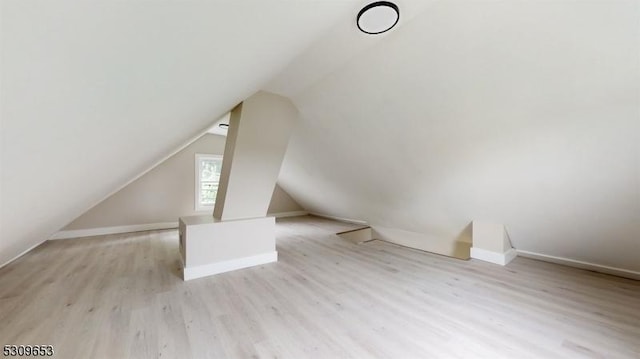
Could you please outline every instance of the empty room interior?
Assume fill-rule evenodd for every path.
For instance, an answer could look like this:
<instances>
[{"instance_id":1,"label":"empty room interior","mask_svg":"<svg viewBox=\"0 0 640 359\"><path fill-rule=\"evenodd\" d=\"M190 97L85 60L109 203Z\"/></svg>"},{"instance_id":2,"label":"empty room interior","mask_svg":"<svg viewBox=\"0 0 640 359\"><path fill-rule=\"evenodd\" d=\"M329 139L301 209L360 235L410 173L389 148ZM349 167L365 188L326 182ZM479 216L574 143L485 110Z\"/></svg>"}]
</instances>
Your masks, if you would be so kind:
<instances>
[{"instance_id":1,"label":"empty room interior","mask_svg":"<svg viewBox=\"0 0 640 359\"><path fill-rule=\"evenodd\" d=\"M1 0L0 87L0 343L4 357L126 358L640 358L640 0L173 0L151 1Z\"/></svg>"}]
</instances>

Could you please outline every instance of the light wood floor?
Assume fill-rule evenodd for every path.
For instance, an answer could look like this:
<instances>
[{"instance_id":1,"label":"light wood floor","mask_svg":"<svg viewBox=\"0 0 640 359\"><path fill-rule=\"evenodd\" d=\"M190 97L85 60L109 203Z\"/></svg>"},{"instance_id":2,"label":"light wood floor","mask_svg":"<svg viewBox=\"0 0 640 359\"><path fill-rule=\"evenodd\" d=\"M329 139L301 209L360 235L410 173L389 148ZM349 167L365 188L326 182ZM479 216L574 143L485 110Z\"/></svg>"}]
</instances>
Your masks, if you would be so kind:
<instances>
[{"instance_id":1,"label":"light wood floor","mask_svg":"<svg viewBox=\"0 0 640 359\"><path fill-rule=\"evenodd\" d=\"M92 239L49 241L0 271L0 344L53 344L59 358L453 358L640 358L640 282L521 258L504 267L476 261L461 261L375 241L357 245L333 235L352 226L308 216L278 221L277 231L279 262L188 282L180 280L177 231L161 231L98 237Z\"/></svg>"}]
</instances>

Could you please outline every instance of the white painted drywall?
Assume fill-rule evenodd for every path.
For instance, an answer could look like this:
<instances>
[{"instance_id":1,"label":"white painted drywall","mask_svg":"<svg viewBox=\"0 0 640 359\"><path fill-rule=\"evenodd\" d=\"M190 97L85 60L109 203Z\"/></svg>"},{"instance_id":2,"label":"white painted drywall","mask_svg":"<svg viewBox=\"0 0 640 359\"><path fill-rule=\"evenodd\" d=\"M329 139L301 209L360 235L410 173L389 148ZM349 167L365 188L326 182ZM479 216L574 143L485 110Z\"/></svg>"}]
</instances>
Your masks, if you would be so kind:
<instances>
[{"instance_id":1,"label":"white painted drywall","mask_svg":"<svg viewBox=\"0 0 640 359\"><path fill-rule=\"evenodd\" d=\"M502 224L483 221L474 220L471 225L472 229L472 246L470 253L471 258L477 259L500 265L506 265L517 256L516 250L512 248L506 228Z\"/></svg>"},{"instance_id":2,"label":"white painted drywall","mask_svg":"<svg viewBox=\"0 0 640 359\"><path fill-rule=\"evenodd\" d=\"M470 254L471 242L464 229L458 236L443 236L433 235L423 232L414 232L391 227L384 227L376 224L373 228L373 238L383 240L404 246L456 258L466 260L470 258Z\"/></svg>"},{"instance_id":3,"label":"white painted drywall","mask_svg":"<svg viewBox=\"0 0 640 359\"><path fill-rule=\"evenodd\" d=\"M0 92L0 264L41 241L202 132L221 115L261 87L290 96L302 112L303 122L294 136L280 179L284 188L309 209L340 217L367 219L371 224L443 237L454 237L474 218L507 224L515 248L638 271L640 222L639 85L639 14L638 1L425 1L422 14L403 10L421 2L401 1L401 27L374 39L354 32L354 15L362 3L354 1L322 1L98 2L6 0L2 2ZM289 63L289 70L272 77Z\"/></svg>"},{"instance_id":4,"label":"white painted drywall","mask_svg":"<svg viewBox=\"0 0 640 359\"><path fill-rule=\"evenodd\" d=\"M291 139L280 177L280 184L308 211L365 220L373 227L393 228L443 238L456 238L474 218L506 225L514 248L636 271L640 270L640 44L640 10L638 1L439 1L371 47L357 54L307 87L286 88L301 113L301 121ZM328 53L313 60L320 63L334 54ZM286 71L281 78L293 78Z\"/></svg>"},{"instance_id":5,"label":"white painted drywall","mask_svg":"<svg viewBox=\"0 0 640 359\"><path fill-rule=\"evenodd\" d=\"M423 11L427 10L439 0L395 0L400 9L400 18L393 31L373 36L357 30L356 23L356 15L361 8L354 8L353 12L342 17L321 37L303 52L294 58L288 65L285 71L276 76L263 87L267 91L289 97L295 96L333 72L350 61L357 61L356 57L382 41L388 41L393 32L410 22ZM361 7L369 2L360 2Z\"/></svg>"},{"instance_id":6,"label":"white painted drywall","mask_svg":"<svg viewBox=\"0 0 640 359\"><path fill-rule=\"evenodd\" d=\"M207 214L213 211L195 212L194 188L195 184L194 158L196 153L205 154L223 155L225 142L225 137L217 135L206 134L190 145L85 213L66 226L63 230L72 230L160 223L177 222L178 217ZM276 185L271 200L268 213L301 211L302 209L286 192Z\"/></svg>"},{"instance_id":7,"label":"white painted drywall","mask_svg":"<svg viewBox=\"0 0 640 359\"><path fill-rule=\"evenodd\" d=\"M275 217L269 217L256 218L228 221L221 221L210 216L197 216L193 217L181 217L179 227L181 250L183 265L183 279L188 280L278 261L277 256L275 236Z\"/></svg>"},{"instance_id":8,"label":"white painted drywall","mask_svg":"<svg viewBox=\"0 0 640 359\"><path fill-rule=\"evenodd\" d=\"M259 92L243 101L242 105L232 111L225 150L219 188L213 213L215 218L226 220L263 217L267 214L282 162L287 148L290 135L298 119L298 112L289 99L278 95L266 92Z\"/></svg>"},{"instance_id":9,"label":"white painted drywall","mask_svg":"<svg viewBox=\"0 0 640 359\"><path fill-rule=\"evenodd\" d=\"M255 92L339 19L352 14L360 5L360 1L270 1L266 0L158 1L37 1L3 0L1 17L1 146L0 263L4 263L39 242L152 167L185 143L203 133L215 120Z\"/></svg>"},{"instance_id":10,"label":"white painted drywall","mask_svg":"<svg viewBox=\"0 0 640 359\"><path fill-rule=\"evenodd\" d=\"M195 180L194 159L196 153L223 155L225 137L216 135L207 134L202 137L127 186L103 201L99 204L83 214L65 227L64 230L68 230L169 222L177 222L178 217L203 214L195 211L195 203L194 192Z\"/></svg>"},{"instance_id":11,"label":"white painted drywall","mask_svg":"<svg viewBox=\"0 0 640 359\"><path fill-rule=\"evenodd\" d=\"M503 224L482 221L472 221L472 243L473 247L501 254L512 248L507 234Z\"/></svg>"},{"instance_id":12,"label":"white painted drywall","mask_svg":"<svg viewBox=\"0 0 640 359\"><path fill-rule=\"evenodd\" d=\"M276 183L271 199L268 209L267 214L289 213L298 212L304 211L304 209L284 190Z\"/></svg>"},{"instance_id":13,"label":"white painted drywall","mask_svg":"<svg viewBox=\"0 0 640 359\"><path fill-rule=\"evenodd\" d=\"M276 251L275 240L275 217L267 217L227 221L222 221L215 219L211 216L191 216L180 218L180 231L184 230L185 246L185 267L195 267L213 263L239 259L256 255L270 253Z\"/></svg>"}]
</instances>

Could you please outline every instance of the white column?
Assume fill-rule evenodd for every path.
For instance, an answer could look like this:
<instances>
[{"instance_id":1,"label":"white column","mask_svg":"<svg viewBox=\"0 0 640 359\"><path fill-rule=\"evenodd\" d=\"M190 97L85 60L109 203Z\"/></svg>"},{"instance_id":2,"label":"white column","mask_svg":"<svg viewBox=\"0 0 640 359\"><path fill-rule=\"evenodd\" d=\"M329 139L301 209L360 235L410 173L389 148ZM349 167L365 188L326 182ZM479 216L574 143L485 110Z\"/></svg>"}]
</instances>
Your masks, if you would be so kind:
<instances>
[{"instance_id":1,"label":"white column","mask_svg":"<svg viewBox=\"0 0 640 359\"><path fill-rule=\"evenodd\" d=\"M266 215L293 127L298 116L298 111L288 99L274 94L259 92L246 100L232 111L223 160L223 166L213 215L186 217L180 218L180 236L181 252L184 265L183 279L188 280L229 271L277 261L277 253L275 247L275 219Z\"/></svg>"},{"instance_id":2,"label":"white column","mask_svg":"<svg viewBox=\"0 0 640 359\"><path fill-rule=\"evenodd\" d=\"M287 98L264 92L260 92L245 101L240 107L232 111L224 155L222 172L213 217L223 220L264 217L267 211L294 124L298 116L298 111Z\"/></svg>"}]
</instances>

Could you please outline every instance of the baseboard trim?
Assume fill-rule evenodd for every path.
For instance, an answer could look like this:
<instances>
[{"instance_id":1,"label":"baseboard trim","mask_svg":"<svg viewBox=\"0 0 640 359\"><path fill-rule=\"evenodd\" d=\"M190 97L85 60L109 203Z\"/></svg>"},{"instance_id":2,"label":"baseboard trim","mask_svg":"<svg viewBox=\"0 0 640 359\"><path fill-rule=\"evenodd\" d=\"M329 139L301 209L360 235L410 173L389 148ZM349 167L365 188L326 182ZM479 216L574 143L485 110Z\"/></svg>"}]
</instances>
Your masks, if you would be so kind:
<instances>
[{"instance_id":1,"label":"baseboard trim","mask_svg":"<svg viewBox=\"0 0 640 359\"><path fill-rule=\"evenodd\" d=\"M108 227L72 230L66 230L60 231L52 235L49 239L52 240L78 238L102 235L126 233L142 231L178 228L178 222L164 222L160 223L154 223L134 225Z\"/></svg>"},{"instance_id":2,"label":"baseboard trim","mask_svg":"<svg viewBox=\"0 0 640 359\"><path fill-rule=\"evenodd\" d=\"M504 266L513 260L518 254L516 250L512 248L503 253L495 252L479 248L472 247L470 250L470 254L471 258L472 258L492 263Z\"/></svg>"},{"instance_id":3,"label":"baseboard trim","mask_svg":"<svg viewBox=\"0 0 640 359\"><path fill-rule=\"evenodd\" d=\"M562 257L558 257L539 253L522 250L517 250L519 256L568 266L597 272L631 279L640 280L640 272L614 267L607 266L593 263L576 260Z\"/></svg>"},{"instance_id":4,"label":"baseboard trim","mask_svg":"<svg viewBox=\"0 0 640 359\"><path fill-rule=\"evenodd\" d=\"M337 221L355 224L368 225L367 221L361 220L339 217L323 214L315 212L309 212L308 214L318 217L335 220Z\"/></svg>"},{"instance_id":5,"label":"baseboard trim","mask_svg":"<svg viewBox=\"0 0 640 359\"><path fill-rule=\"evenodd\" d=\"M30 247L14 257L6 262L4 264L0 265L0 269L10 264L29 252L45 242L47 241L45 240L44 240Z\"/></svg>"},{"instance_id":6,"label":"baseboard trim","mask_svg":"<svg viewBox=\"0 0 640 359\"><path fill-rule=\"evenodd\" d=\"M183 268L183 280L187 281L190 280L227 272L274 262L277 262L278 254L276 250L272 252L246 257L225 261L192 267L187 267Z\"/></svg>"},{"instance_id":7,"label":"baseboard trim","mask_svg":"<svg viewBox=\"0 0 640 359\"><path fill-rule=\"evenodd\" d=\"M277 218L292 217L309 215L309 212L305 211L290 211L288 212L268 213L267 216L271 216Z\"/></svg>"}]
</instances>

